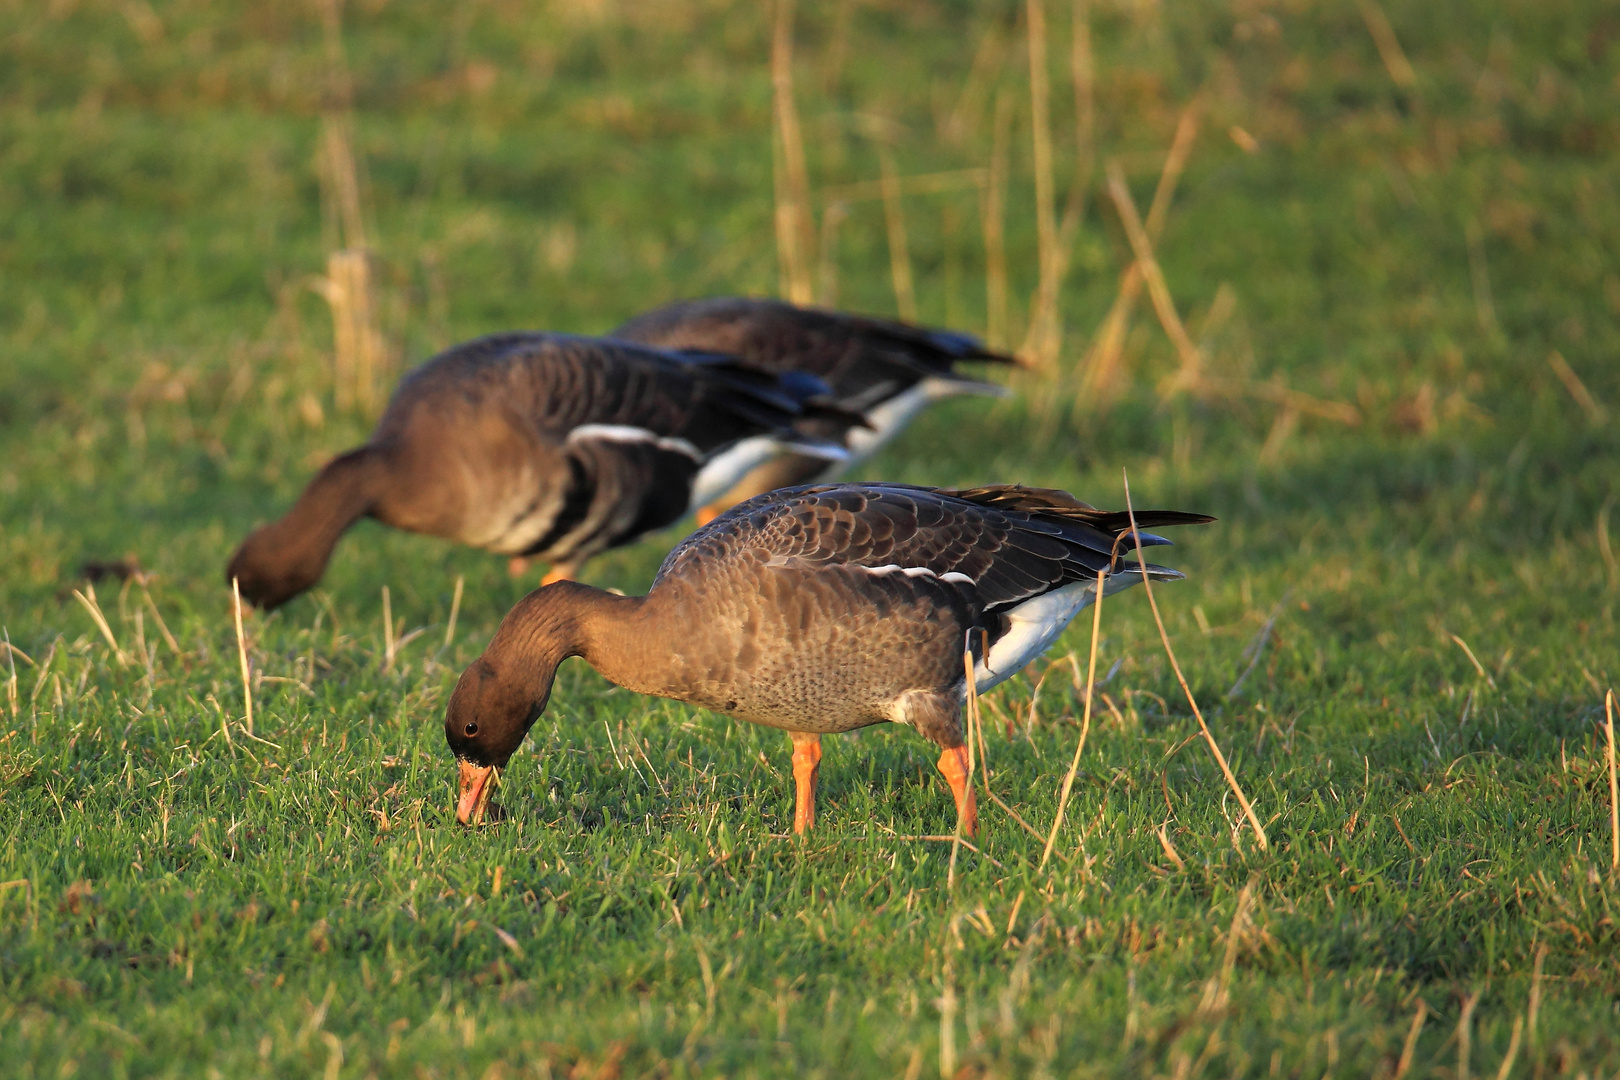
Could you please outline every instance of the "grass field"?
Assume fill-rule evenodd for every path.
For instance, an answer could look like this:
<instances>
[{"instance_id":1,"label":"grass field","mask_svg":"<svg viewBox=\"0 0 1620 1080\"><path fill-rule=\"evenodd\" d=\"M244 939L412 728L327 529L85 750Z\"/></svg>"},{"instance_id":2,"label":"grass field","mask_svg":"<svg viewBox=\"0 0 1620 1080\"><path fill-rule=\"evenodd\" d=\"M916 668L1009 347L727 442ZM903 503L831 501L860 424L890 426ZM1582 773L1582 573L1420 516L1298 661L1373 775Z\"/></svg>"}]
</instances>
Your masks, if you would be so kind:
<instances>
[{"instance_id":1,"label":"grass field","mask_svg":"<svg viewBox=\"0 0 1620 1080\"><path fill-rule=\"evenodd\" d=\"M778 291L769 5L359 1L330 37L318 6L56 0L0 6L0 617L14 652L0 667L0 1074L8 1076L1174 1076L1620 1076L1620 873L1611 868L1601 691L1620 681L1620 426L1620 19L1603 3L1046 3L1054 218L1081 174L1054 362L1011 402L940 407L865 469L866 476L936 484L1024 480L1122 506L1122 468L1137 503L1214 513L1166 558L1191 578L1156 591L1183 669L1271 839L1259 850L1180 697L1141 589L1107 601L1098 669L1107 678L1055 856L988 803L981 855L964 850L949 882L951 804L924 741L898 728L828 740L816 833L794 840L786 739L715 715L615 690L582 665L564 666L550 710L503 779L508 822L457 829L441 717L452 682L524 589L494 557L362 524L343 544L320 590L248 625L254 725L250 736L223 561L249 527L281 512L321 460L361 439L368 420L334 398L332 319L318 289L330 251L365 231L388 356L407 366L456 339L521 326L597 333L665 298ZM1025 5L849 0L797 11L793 66L825 299L892 314L911 285L918 317L1022 342L1041 267ZM1049 828L1082 713L1065 654L1090 644L1084 618L1030 679L1016 678L984 703L992 788L1028 822ZM1182 112L1197 99L1200 123L1156 251L1204 369L1194 383L1144 294L1108 383L1086 383L1088 351L1133 256L1104 168L1115 160L1144 214ZM678 529L591 564L588 581L641 591ZM1069 71L1077 10L1090 29L1095 126L1087 152ZM94 596L116 649L93 621L82 564L129 554L152 576L145 587L104 577ZM348 219L324 135L351 118L360 216ZM993 191L1003 200L1008 309L998 308L981 211ZM453 640L446 631L457 580L466 582ZM900 198L880 198L886 160Z\"/></svg>"}]
</instances>

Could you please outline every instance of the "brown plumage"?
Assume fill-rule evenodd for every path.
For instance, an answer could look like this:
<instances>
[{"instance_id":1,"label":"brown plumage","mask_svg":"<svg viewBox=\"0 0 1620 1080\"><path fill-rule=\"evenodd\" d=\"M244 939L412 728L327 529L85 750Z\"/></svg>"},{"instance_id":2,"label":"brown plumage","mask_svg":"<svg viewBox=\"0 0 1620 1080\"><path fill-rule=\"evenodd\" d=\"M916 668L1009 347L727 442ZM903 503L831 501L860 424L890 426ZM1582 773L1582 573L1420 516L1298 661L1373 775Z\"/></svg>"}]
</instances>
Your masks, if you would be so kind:
<instances>
[{"instance_id":1,"label":"brown plumage","mask_svg":"<svg viewBox=\"0 0 1620 1080\"><path fill-rule=\"evenodd\" d=\"M786 731L792 736L798 789L797 830L812 824L819 736L888 721L906 723L943 748L940 763L970 834L975 822L960 718L965 695L964 640L974 653L976 686L984 691L1024 667L1093 599L1098 571L1110 568L1106 591L1127 587L1141 577L1126 515L1095 510L1064 492L1011 486L957 491L887 484L845 484L780 490L751 499L690 536L667 557L646 597L622 597L568 582L532 592L508 614L484 654L463 673L446 711L446 738L461 767L460 821L480 817L492 770L505 764L547 704L557 666L568 656L581 656L608 679L634 691L673 698ZM1169 511L1138 512L1138 527L1208 522L1207 516ZM1154 578L1180 578L1176 571L1149 566ZM1145 546L1169 542L1144 531Z\"/></svg>"},{"instance_id":2,"label":"brown plumage","mask_svg":"<svg viewBox=\"0 0 1620 1080\"><path fill-rule=\"evenodd\" d=\"M698 349L733 355L772 370L806 372L825 380L840 407L866 415L866 427L842 429L811 417L799 423L805 433L844 441L849 457L839 463L795 453L784 453L760 465L705 511L709 517L746 499L780 487L826 480L875 453L923 408L937 400L965 393L1001 396L1004 388L960 375L954 367L961 362L1018 363L1012 357L989 350L976 337L963 333L918 327L886 319L795 306L773 299L727 297L677 302L638 316L613 331L612 336L667 348Z\"/></svg>"},{"instance_id":3,"label":"brown plumage","mask_svg":"<svg viewBox=\"0 0 1620 1080\"><path fill-rule=\"evenodd\" d=\"M621 341L535 333L489 336L458 346L428 361L403 379L368 442L325 465L284 517L251 533L229 561L226 580L239 579L243 597L266 609L278 606L320 580L338 538L363 515L397 528L433 535L503 554L532 556L567 567L682 518L705 483L717 492L784 443L814 447L814 440L793 431L791 425L812 413L847 425L854 417L811 400L826 394L826 386L810 376L780 375L729 357L682 355Z\"/></svg>"}]
</instances>

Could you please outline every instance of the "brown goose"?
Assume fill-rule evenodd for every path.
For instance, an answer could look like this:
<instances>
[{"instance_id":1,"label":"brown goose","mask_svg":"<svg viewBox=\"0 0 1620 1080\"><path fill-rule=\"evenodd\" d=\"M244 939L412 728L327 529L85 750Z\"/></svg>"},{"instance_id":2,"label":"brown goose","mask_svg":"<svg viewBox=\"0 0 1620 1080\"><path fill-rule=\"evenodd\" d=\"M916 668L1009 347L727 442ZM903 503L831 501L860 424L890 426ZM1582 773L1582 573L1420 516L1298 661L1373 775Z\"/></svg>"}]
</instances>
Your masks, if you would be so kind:
<instances>
[{"instance_id":1,"label":"brown goose","mask_svg":"<svg viewBox=\"0 0 1620 1080\"><path fill-rule=\"evenodd\" d=\"M611 332L614 337L667 348L697 349L733 355L775 371L801 371L826 380L839 406L865 415L866 427L843 427L810 418L799 423L800 430L825 438L842 438L850 456L839 463L795 452L779 455L758 466L721 498L698 512L700 525L732 505L769 490L813 481L828 482L838 473L877 452L921 410L935 401L962 394L1005 396L1006 388L958 375L953 366L964 360L1016 364L1016 359L987 349L979 340L965 333L924 328L884 319L799 307L773 299L727 297L677 302L638 316Z\"/></svg>"},{"instance_id":2,"label":"brown goose","mask_svg":"<svg viewBox=\"0 0 1620 1080\"><path fill-rule=\"evenodd\" d=\"M1142 578L1136 560L1119 557L1134 550L1126 513L1098 511L1063 491L1006 486L950 490L877 483L802 487L771 492L745 502L690 536L667 557L646 597L622 597L568 581L531 592L506 616L486 650L461 676L446 710L446 736L461 771L457 818L467 824L482 819L495 769L506 764L546 706L560 662L578 655L611 681L638 692L674 698L790 733L797 793L795 830L812 826L821 736L891 720L909 725L943 749L937 766L951 787L966 834L977 828L960 716L965 698L964 637L975 654L977 690L995 686L1036 658L1094 596L1098 571L1111 567L1105 592L1126 588ZM1138 512L1138 526L1204 523L1212 517L1172 511ZM1181 578L1177 571L1149 565L1155 580ZM1169 542L1142 532L1144 546Z\"/></svg>"},{"instance_id":3,"label":"brown goose","mask_svg":"<svg viewBox=\"0 0 1620 1080\"><path fill-rule=\"evenodd\" d=\"M397 528L438 536L510 556L533 556L553 563L553 576L567 576L588 557L673 522L732 486L744 473L788 444L804 452L839 457L843 450L792 430L792 423L809 415L859 420L835 408L815 404L828 388L813 376L775 374L730 357L682 354L619 341L554 334L509 333L464 343L426 362L403 379L368 442L325 465L284 517L249 534L228 563L227 580L238 579L245 599L270 610L317 583L341 534L363 515Z\"/></svg>"}]
</instances>

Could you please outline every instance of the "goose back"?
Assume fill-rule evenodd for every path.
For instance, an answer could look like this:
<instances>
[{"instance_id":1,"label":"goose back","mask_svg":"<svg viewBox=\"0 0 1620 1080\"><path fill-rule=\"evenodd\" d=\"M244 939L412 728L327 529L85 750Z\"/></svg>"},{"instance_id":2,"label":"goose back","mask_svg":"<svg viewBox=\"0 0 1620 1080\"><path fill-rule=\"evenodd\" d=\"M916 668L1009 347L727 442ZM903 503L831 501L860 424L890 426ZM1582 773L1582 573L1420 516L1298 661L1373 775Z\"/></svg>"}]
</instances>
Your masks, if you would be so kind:
<instances>
[{"instance_id":1,"label":"goose back","mask_svg":"<svg viewBox=\"0 0 1620 1080\"><path fill-rule=\"evenodd\" d=\"M996 684L1039 654L1091 598L1098 570L1109 571L1107 592L1141 579L1137 562L1120 557L1134 549L1126 524L1063 493L1024 488L986 488L958 491L887 484L840 484L775 491L743 503L684 541L663 563L647 601L667 624L702 625L705 638L669 642L671 685L662 692L760 723L806 731L838 731L890 719L917 724L920 705L930 724L957 722L944 706L964 692L963 642L975 652L979 688ZM1146 510L1137 515L1139 525L1187 524L1212 520L1202 515ZM1180 577L1174 570L1149 566L1155 578ZM1144 546L1169 542L1143 533Z\"/></svg>"}]
</instances>

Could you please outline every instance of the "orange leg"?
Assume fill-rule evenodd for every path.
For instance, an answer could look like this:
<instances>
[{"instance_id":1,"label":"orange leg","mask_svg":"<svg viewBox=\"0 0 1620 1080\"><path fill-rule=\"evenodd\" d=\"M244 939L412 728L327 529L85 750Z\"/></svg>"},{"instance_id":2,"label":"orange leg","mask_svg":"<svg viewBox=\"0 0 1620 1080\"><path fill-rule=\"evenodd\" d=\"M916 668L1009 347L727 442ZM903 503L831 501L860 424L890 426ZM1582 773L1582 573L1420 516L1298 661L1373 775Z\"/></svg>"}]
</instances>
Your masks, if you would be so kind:
<instances>
[{"instance_id":1,"label":"orange leg","mask_svg":"<svg viewBox=\"0 0 1620 1080\"><path fill-rule=\"evenodd\" d=\"M796 786L795 833L802 834L815 825L815 796L821 753L819 735L814 733L790 733L793 743L793 768Z\"/></svg>"},{"instance_id":2,"label":"orange leg","mask_svg":"<svg viewBox=\"0 0 1620 1080\"><path fill-rule=\"evenodd\" d=\"M976 795L969 784L968 767L968 753L965 745L943 750L937 766L949 785L955 800L964 836L971 837L977 835Z\"/></svg>"},{"instance_id":3,"label":"orange leg","mask_svg":"<svg viewBox=\"0 0 1620 1080\"><path fill-rule=\"evenodd\" d=\"M696 512L695 517L696 524L700 527L706 525L725 511L716 505L710 505L699 508Z\"/></svg>"},{"instance_id":4,"label":"orange leg","mask_svg":"<svg viewBox=\"0 0 1620 1080\"><path fill-rule=\"evenodd\" d=\"M548 571L541 579L542 586L561 581L573 581L576 568L573 564L564 563L552 564Z\"/></svg>"},{"instance_id":5,"label":"orange leg","mask_svg":"<svg viewBox=\"0 0 1620 1080\"><path fill-rule=\"evenodd\" d=\"M525 556L515 556L508 559L508 574L513 578L518 578L524 576L532 566L532 560Z\"/></svg>"}]
</instances>

